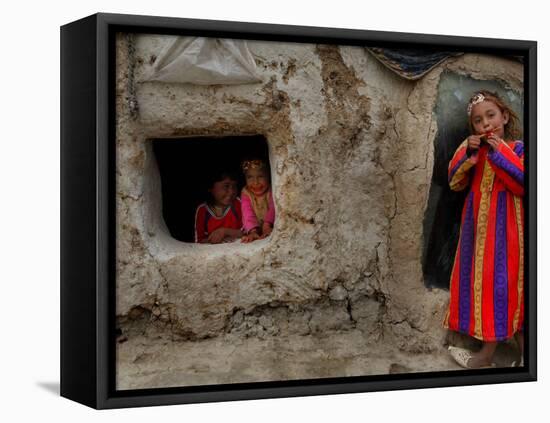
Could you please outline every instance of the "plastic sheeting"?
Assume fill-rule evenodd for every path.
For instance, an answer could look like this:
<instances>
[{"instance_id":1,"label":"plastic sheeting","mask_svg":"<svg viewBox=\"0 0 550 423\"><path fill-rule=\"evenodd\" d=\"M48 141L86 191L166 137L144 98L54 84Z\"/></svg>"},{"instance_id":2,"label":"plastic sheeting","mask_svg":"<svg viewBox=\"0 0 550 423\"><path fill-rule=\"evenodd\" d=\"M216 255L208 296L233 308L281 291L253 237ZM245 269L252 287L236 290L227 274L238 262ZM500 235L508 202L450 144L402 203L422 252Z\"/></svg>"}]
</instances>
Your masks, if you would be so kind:
<instances>
[{"instance_id":1,"label":"plastic sheeting","mask_svg":"<svg viewBox=\"0 0 550 423\"><path fill-rule=\"evenodd\" d=\"M256 83L262 81L256 70L256 64L244 40L221 39L198 37L176 37L169 42L159 54L150 74L141 81L159 81L173 83L186 83L200 85L231 84L239 84Z\"/></svg>"}]
</instances>

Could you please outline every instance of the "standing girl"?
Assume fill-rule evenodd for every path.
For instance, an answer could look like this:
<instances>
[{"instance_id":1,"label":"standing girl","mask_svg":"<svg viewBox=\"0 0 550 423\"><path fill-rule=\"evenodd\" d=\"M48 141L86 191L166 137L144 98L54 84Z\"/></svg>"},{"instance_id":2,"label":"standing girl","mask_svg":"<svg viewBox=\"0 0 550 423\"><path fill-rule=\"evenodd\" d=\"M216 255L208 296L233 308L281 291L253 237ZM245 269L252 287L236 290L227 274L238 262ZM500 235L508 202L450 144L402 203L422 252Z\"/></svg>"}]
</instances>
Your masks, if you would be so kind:
<instances>
[{"instance_id":1,"label":"standing girl","mask_svg":"<svg viewBox=\"0 0 550 423\"><path fill-rule=\"evenodd\" d=\"M209 196L207 201L198 206L195 215L195 242L216 244L224 242L230 242L242 236L241 228L242 224L242 219L241 204L237 196L238 191L236 178L229 172L222 171L212 176L209 186L208 192Z\"/></svg>"},{"instance_id":2,"label":"standing girl","mask_svg":"<svg viewBox=\"0 0 550 423\"><path fill-rule=\"evenodd\" d=\"M524 144L519 140L518 119L512 110L497 94L484 90L477 93L470 99L467 110L470 127L472 134L459 146L449 164L449 187L456 192L469 188L462 214L460 236L450 281L450 301L444 324L446 328L468 335L482 341L482 348L477 353L453 346L449 347L450 355L464 368L480 368L494 365L492 360L498 342L504 341L517 335L523 363L523 321L524 227L523 206L524 184Z\"/></svg>"},{"instance_id":3,"label":"standing girl","mask_svg":"<svg viewBox=\"0 0 550 423\"><path fill-rule=\"evenodd\" d=\"M241 193L243 220L243 231L245 235L242 238L242 242L252 242L258 239L262 239L270 235L272 231L275 219L275 211L272 193L270 186L268 168L266 162L258 159L246 160L242 163L242 167L245 177L245 185Z\"/></svg>"}]
</instances>

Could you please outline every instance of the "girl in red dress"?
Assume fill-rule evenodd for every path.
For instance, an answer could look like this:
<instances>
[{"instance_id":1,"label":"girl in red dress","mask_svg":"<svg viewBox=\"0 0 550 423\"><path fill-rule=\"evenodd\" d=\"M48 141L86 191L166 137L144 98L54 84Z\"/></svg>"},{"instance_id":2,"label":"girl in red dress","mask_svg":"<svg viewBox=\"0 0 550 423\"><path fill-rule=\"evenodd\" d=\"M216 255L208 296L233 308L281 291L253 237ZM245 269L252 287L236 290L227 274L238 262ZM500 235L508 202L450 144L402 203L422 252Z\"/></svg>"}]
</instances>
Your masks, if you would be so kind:
<instances>
[{"instance_id":1,"label":"girl in red dress","mask_svg":"<svg viewBox=\"0 0 550 423\"><path fill-rule=\"evenodd\" d=\"M482 348L476 352L453 346L449 347L450 354L462 366L468 368L479 368L493 366L493 357L497 344L517 335L523 363L523 337L522 332L524 304L524 225L523 206L524 184L524 143L519 141L518 120L512 109L496 94L488 91L479 91L470 100L467 111L472 134L459 146L449 164L449 184L453 191L469 190L462 213L460 236L450 281L450 301L444 324L446 328L468 335L482 341Z\"/></svg>"},{"instance_id":2,"label":"girl in red dress","mask_svg":"<svg viewBox=\"0 0 550 423\"><path fill-rule=\"evenodd\" d=\"M221 172L214 176L208 190L209 196L208 200L198 206L195 216L195 242L216 244L224 242L231 242L237 239L241 238L242 216L240 199L237 196L238 191L236 178L230 172Z\"/></svg>"}]
</instances>

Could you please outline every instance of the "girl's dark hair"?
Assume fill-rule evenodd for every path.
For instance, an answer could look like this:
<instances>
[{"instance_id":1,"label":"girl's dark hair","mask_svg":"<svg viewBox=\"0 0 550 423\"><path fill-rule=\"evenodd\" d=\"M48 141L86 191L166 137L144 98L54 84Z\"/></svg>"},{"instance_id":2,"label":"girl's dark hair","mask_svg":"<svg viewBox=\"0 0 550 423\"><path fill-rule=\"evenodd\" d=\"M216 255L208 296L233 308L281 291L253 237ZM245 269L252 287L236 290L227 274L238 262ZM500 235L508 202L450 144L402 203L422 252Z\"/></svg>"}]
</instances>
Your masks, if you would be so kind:
<instances>
[{"instance_id":1,"label":"girl's dark hair","mask_svg":"<svg viewBox=\"0 0 550 423\"><path fill-rule=\"evenodd\" d=\"M224 181L222 180L229 179L238 183L239 181L238 176L237 178L236 173L228 169L222 169L212 173L208 175L205 182L206 190L206 203L211 206L213 205L214 201L212 194L211 195L210 190L216 182Z\"/></svg>"},{"instance_id":2,"label":"girl's dark hair","mask_svg":"<svg viewBox=\"0 0 550 423\"><path fill-rule=\"evenodd\" d=\"M486 90L479 90L481 91L476 91L470 100L469 104L477 94L482 94L485 98L486 101L490 101L494 103L500 109L502 113L507 112L509 116L508 123L504 126L505 137L509 139L518 140L522 138L522 131L519 119L516 114L509 105L505 103L497 93ZM470 131L474 133L471 117L468 118Z\"/></svg>"},{"instance_id":3,"label":"girl's dark hair","mask_svg":"<svg viewBox=\"0 0 550 423\"><path fill-rule=\"evenodd\" d=\"M211 189L214 184L215 183L221 181L225 179L230 179L236 181L238 181L238 179L235 172L232 171L228 169L223 169L218 171L217 171L210 174L207 178L207 187Z\"/></svg>"}]
</instances>

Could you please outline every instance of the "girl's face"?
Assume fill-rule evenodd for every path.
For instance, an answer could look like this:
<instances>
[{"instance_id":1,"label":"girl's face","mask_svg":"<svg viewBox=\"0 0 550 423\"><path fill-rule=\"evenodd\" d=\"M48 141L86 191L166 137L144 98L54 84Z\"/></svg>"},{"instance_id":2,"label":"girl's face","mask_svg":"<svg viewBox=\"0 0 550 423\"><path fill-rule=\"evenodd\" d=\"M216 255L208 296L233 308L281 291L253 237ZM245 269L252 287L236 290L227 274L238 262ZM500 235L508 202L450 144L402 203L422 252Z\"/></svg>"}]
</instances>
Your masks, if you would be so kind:
<instances>
[{"instance_id":1,"label":"girl's face","mask_svg":"<svg viewBox=\"0 0 550 423\"><path fill-rule=\"evenodd\" d=\"M259 169L253 168L245 171L246 186L252 193L259 196L264 194L269 188L269 180L266 171L263 169Z\"/></svg>"},{"instance_id":2,"label":"girl's face","mask_svg":"<svg viewBox=\"0 0 550 423\"><path fill-rule=\"evenodd\" d=\"M215 182L212 187L209 191L213 198L215 205L220 206L227 206L231 205L236 198L237 194L237 182L230 178L226 178L222 180Z\"/></svg>"},{"instance_id":3,"label":"girl's face","mask_svg":"<svg viewBox=\"0 0 550 423\"><path fill-rule=\"evenodd\" d=\"M506 111L502 112L498 106L491 101L483 101L473 106L471 114L471 121L474 131L478 136L488 132L492 132L499 137L503 139L505 132L505 126L508 122L509 118L509 113Z\"/></svg>"}]
</instances>

